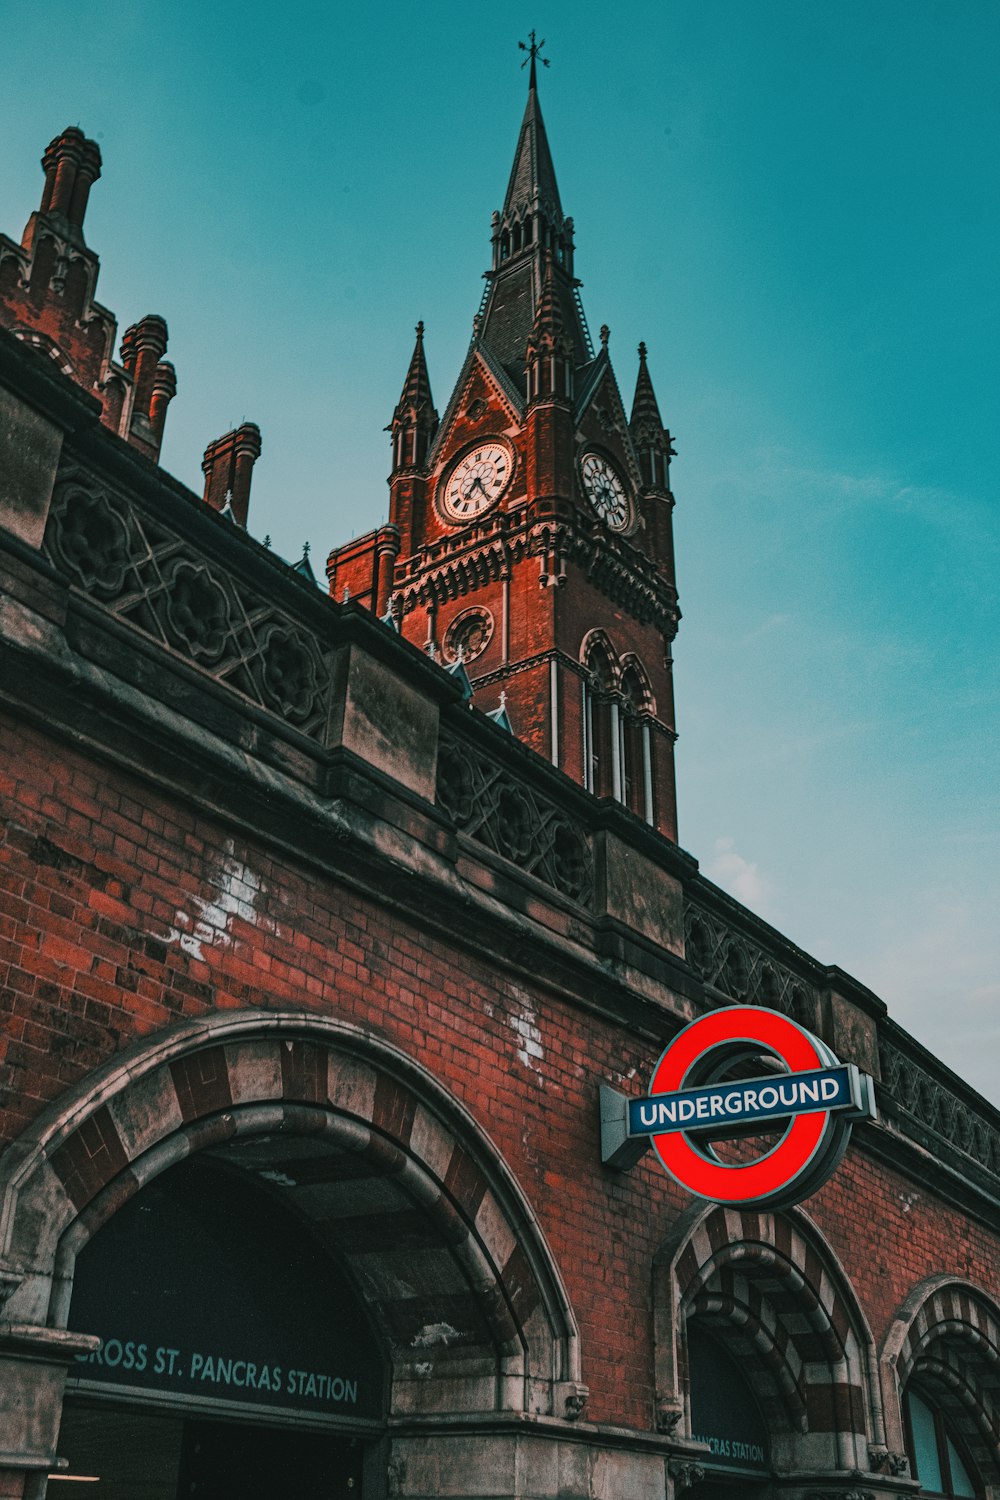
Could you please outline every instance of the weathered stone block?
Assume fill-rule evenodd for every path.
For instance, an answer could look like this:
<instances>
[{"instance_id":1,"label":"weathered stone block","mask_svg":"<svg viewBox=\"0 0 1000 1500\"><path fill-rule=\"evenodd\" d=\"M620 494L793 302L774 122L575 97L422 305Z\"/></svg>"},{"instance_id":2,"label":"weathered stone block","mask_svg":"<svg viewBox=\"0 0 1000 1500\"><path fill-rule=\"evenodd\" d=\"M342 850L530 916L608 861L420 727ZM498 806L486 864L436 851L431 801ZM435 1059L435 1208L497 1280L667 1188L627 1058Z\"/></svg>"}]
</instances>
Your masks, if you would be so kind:
<instances>
[{"instance_id":1,"label":"weathered stone block","mask_svg":"<svg viewBox=\"0 0 1000 1500\"><path fill-rule=\"evenodd\" d=\"M351 751L366 763L431 802L435 792L438 731L438 706L419 687L406 682L399 674L354 643L343 651L335 672L334 706L330 727L330 744Z\"/></svg>"},{"instance_id":2,"label":"weathered stone block","mask_svg":"<svg viewBox=\"0 0 1000 1500\"><path fill-rule=\"evenodd\" d=\"M67 1367L78 1353L86 1353L97 1347L99 1340L93 1337L82 1337L51 1329L21 1325L0 1325L0 1467L32 1471L52 1469L55 1459Z\"/></svg>"},{"instance_id":3,"label":"weathered stone block","mask_svg":"<svg viewBox=\"0 0 1000 1500\"><path fill-rule=\"evenodd\" d=\"M43 539L62 443L62 433L55 425L19 400L9 391L0 386L0 524L29 546L40 548Z\"/></svg>"},{"instance_id":4,"label":"weathered stone block","mask_svg":"<svg viewBox=\"0 0 1000 1500\"><path fill-rule=\"evenodd\" d=\"M853 1063L877 1079L880 1075L879 1068L877 1025L875 1019L858 1006L832 989L824 994L821 1001L822 1033L841 1061Z\"/></svg>"},{"instance_id":5,"label":"weathered stone block","mask_svg":"<svg viewBox=\"0 0 1000 1500\"><path fill-rule=\"evenodd\" d=\"M599 891L606 913L642 935L679 955L683 955L683 893L679 881L642 852L626 843L615 834L607 831L597 837L595 851Z\"/></svg>"}]
</instances>

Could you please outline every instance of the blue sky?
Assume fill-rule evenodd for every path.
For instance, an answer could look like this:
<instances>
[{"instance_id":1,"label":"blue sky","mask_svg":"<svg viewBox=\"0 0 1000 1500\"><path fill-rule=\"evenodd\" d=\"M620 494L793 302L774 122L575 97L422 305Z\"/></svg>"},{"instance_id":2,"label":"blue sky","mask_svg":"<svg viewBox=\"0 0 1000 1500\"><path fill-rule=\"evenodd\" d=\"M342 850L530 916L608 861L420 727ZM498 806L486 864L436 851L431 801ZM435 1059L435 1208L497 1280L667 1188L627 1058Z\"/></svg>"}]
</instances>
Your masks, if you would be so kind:
<instances>
[{"instance_id":1,"label":"blue sky","mask_svg":"<svg viewBox=\"0 0 1000 1500\"><path fill-rule=\"evenodd\" d=\"M682 628L676 651L681 839L708 873L823 961L836 962L884 996L898 1020L1000 1103L1000 910L997 418L1000 9L993 0L756 0L640 0L613 17L593 3L337 5L5 3L0 226L17 236L40 194L40 150L67 123L97 137L106 163L87 215L87 240L102 256L101 296L125 325L149 311L166 316L180 388L169 417L163 463L199 491L205 443L246 417L264 432L249 524L293 559L308 538L315 557L386 516L387 422L422 318L436 404L443 409L462 360L488 260L490 211L501 204L525 96L516 43L534 26L549 45L540 92L565 210L574 215L584 301L592 329L607 321L618 379L630 398L640 337L678 450L674 473Z\"/></svg>"}]
</instances>

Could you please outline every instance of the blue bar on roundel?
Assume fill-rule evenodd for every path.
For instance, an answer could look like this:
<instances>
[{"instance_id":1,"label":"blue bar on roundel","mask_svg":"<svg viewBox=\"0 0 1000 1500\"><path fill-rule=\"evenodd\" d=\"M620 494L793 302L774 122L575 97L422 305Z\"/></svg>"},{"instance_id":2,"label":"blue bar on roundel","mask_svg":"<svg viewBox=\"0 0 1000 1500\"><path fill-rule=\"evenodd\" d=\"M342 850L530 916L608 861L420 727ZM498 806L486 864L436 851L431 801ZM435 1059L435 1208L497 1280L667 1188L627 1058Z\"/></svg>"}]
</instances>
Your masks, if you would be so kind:
<instances>
[{"instance_id":1,"label":"blue bar on roundel","mask_svg":"<svg viewBox=\"0 0 1000 1500\"><path fill-rule=\"evenodd\" d=\"M628 1100L629 1136L661 1134L673 1131L717 1130L805 1113L848 1110L864 1113L857 1071L851 1064L834 1067L716 1084Z\"/></svg>"}]
</instances>

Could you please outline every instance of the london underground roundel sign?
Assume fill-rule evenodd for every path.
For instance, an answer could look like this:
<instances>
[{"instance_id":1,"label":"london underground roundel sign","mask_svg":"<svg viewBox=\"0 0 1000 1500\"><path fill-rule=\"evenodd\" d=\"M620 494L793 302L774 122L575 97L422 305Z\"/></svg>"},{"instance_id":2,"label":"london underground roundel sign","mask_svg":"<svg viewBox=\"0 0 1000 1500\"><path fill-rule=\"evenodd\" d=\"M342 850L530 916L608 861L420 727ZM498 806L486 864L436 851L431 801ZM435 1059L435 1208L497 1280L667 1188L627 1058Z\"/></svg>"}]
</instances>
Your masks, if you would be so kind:
<instances>
[{"instance_id":1,"label":"london underground roundel sign","mask_svg":"<svg viewBox=\"0 0 1000 1500\"><path fill-rule=\"evenodd\" d=\"M854 1120L875 1115L872 1080L851 1064L841 1064L826 1044L783 1014L757 1007L735 1006L711 1012L686 1026L665 1050L655 1068L648 1097L628 1100L628 1136L648 1136L665 1170L695 1196L734 1206L777 1207L804 1200L827 1180L844 1156ZM712 1140L760 1134L762 1127L787 1122L778 1141L760 1157L737 1163L724 1162L711 1144ZM732 1076L763 1055L773 1058L779 1069L753 1078Z\"/></svg>"}]
</instances>

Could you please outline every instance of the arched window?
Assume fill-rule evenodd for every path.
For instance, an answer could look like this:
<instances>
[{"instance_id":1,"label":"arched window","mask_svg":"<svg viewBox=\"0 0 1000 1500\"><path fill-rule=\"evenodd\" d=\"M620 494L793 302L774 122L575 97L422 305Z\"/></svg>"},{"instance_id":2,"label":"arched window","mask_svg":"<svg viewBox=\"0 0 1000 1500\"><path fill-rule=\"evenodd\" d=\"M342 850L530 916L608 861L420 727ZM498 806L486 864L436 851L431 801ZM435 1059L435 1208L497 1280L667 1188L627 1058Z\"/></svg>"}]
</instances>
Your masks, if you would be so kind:
<instances>
[{"instance_id":1,"label":"arched window","mask_svg":"<svg viewBox=\"0 0 1000 1500\"><path fill-rule=\"evenodd\" d=\"M584 689L585 723L585 786L599 796L620 796L620 769L618 740L618 706L614 698L615 670L610 651L602 640L595 639L587 652L585 660L588 676Z\"/></svg>"},{"instance_id":2,"label":"arched window","mask_svg":"<svg viewBox=\"0 0 1000 1500\"><path fill-rule=\"evenodd\" d=\"M583 685L584 786L598 796L614 798L651 824L655 822L651 730L655 708L646 675L639 660L629 656L621 667L613 648L602 632L594 631L585 640L581 655L586 674Z\"/></svg>"},{"instance_id":3,"label":"arched window","mask_svg":"<svg viewBox=\"0 0 1000 1500\"><path fill-rule=\"evenodd\" d=\"M651 822L653 797L650 734L648 717L650 697L648 685L637 663L630 662L623 672L621 682L621 713L620 724L622 775L622 800L633 812Z\"/></svg>"},{"instance_id":4,"label":"arched window","mask_svg":"<svg viewBox=\"0 0 1000 1500\"><path fill-rule=\"evenodd\" d=\"M922 1495L943 1496L960 1500L978 1500L984 1493L971 1460L965 1452L959 1435L936 1402L930 1391L911 1385L907 1390L904 1404L906 1439L912 1477L920 1481Z\"/></svg>"},{"instance_id":5,"label":"arched window","mask_svg":"<svg viewBox=\"0 0 1000 1500\"><path fill-rule=\"evenodd\" d=\"M887 1413L889 1447L906 1452L922 1494L966 1499L1000 1494L1000 1422L997 1404L1000 1370L1000 1307L976 1286L942 1275L916 1287L892 1326L882 1352L882 1361L899 1382L900 1402Z\"/></svg>"}]
</instances>

